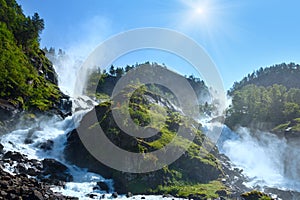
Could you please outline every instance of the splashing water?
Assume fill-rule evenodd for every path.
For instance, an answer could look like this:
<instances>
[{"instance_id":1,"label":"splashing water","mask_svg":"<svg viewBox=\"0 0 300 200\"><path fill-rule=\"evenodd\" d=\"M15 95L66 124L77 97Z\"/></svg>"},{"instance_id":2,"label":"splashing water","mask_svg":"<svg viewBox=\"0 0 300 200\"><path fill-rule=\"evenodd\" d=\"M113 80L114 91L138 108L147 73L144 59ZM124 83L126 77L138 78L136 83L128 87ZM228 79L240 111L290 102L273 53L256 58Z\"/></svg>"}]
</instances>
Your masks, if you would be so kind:
<instances>
[{"instance_id":1,"label":"splashing water","mask_svg":"<svg viewBox=\"0 0 300 200\"><path fill-rule=\"evenodd\" d=\"M294 169L298 167L297 157L299 150L297 146L291 147L284 138L280 138L273 134L259 131L254 134L250 132L247 128L241 128L235 133L225 126L223 130L217 146L221 152L228 156L232 163L238 168L243 169L243 173L250 178L250 182L245 184L249 187L262 187L266 186L292 190L296 191L300 191L300 185L299 176Z\"/></svg>"}]
</instances>

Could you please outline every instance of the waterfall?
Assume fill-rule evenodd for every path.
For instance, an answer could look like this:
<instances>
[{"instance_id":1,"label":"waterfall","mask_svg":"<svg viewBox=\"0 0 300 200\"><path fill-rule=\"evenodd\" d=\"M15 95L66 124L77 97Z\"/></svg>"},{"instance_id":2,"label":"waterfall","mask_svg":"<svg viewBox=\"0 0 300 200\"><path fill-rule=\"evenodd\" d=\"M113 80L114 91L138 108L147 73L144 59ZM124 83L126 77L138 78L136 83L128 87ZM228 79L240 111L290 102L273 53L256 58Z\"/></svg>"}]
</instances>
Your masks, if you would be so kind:
<instances>
[{"instance_id":1,"label":"waterfall","mask_svg":"<svg viewBox=\"0 0 300 200\"><path fill-rule=\"evenodd\" d=\"M299 153L299 146L288 143L286 139L267 132L257 131L254 133L246 128L240 128L235 132L234 132L224 125L222 132L218 141L217 146L221 153L225 154L230 160L234 166L243 170L243 173L251 180L246 185L254 188L258 187L262 188L265 186L296 191L300 191L299 170L299 161L298 157ZM298 142L293 141L294 143L299 144L299 140Z\"/></svg>"}]
</instances>

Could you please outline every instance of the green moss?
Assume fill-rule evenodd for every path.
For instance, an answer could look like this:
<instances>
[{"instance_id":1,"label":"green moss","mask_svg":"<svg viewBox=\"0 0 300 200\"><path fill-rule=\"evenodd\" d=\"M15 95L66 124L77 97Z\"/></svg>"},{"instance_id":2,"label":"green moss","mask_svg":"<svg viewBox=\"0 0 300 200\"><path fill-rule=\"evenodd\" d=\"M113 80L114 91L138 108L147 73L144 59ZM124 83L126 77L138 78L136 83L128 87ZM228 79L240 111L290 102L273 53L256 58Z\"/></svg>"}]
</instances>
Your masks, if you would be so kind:
<instances>
[{"instance_id":1,"label":"green moss","mask_svg":"<svg viewBox=\"0 0 300 200\"><path fill-rule=\"evenodd\" d=\"M170 194L174 196L177 196L185 198L190 196L191 195L197 196L198 195L203 197L204 198L216 198L220 196L216 193L219 191L225 191L228 193L227 189L221 182L217 181L211 181L210 183L206 184L196 184L192 185L184 183L172 186L159 186L158 189L157 189L152 192L156 192L160 194Z\"/></svg>"},{"instance_id":2,"label":"green moss","mask_svg":"<svg viewBox=\"0 0 300 200\"><path fill-rule=\"evenodd\" d=\"M97 130L93 127L100 125L105 134L114 144L122 149L132 152L139 153L144 153L143 162L140 163L140 168L147 168L149 164L161 164L159 158L154 154L145 154L165 147L167 145L173 145L180 148L174 148L174 154L179 149L185 150L185 154L171 164L157 171L140 174L125 173L114 171L111 172L111 177L115 182L117 191L123 193L130 191L135 194L148 193L154 194L159 193L171 193L178 196L200 195L210 198L218 197L217 191L226 189L219 181L214 181L223 176L221 166L214 156L207 151L204 147L212 147L208 139L199 129L200 125L194 120L175 111L167 106L163 106L159 103L153 103L150 99L157 101L167 102L162 97L149 90L145 87L137 85L130 85L114 97L112 101L102 102L95 108L98 120L97 122L88 122L90 124L87 133ZM156 135L149 138L132 137L119 128L114 120L112 111L117 111L121 115L129 112L131 119L142 128L157 131ZM179 126L184 133L195 135L194 142L182 137L177 134ZM121 103L124 98L130 98L129 106ZM128 117L122 117L124 127L128 125Z\"/></svg>"}]
</instances>

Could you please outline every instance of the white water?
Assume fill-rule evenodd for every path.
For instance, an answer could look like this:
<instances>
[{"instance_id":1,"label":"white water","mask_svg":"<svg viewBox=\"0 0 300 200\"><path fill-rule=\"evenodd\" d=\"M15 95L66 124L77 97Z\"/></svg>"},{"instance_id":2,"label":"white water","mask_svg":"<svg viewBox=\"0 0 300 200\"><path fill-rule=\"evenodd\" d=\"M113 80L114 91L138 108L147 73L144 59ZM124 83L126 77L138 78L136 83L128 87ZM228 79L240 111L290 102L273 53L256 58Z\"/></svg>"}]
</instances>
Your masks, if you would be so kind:
<instances>
[{"instance_id":1,"label":"white water","mask_svg":"<svg viewBox=\"0 0 300 200\"><path fill-rule=\"evenodd\" d=\"M291 147L284 138L280 138L271 133L263 132L258 132L252 135L249 130L245 128L240 128L236 133L232 131L227 127L224 127L218 145L219 150L230 158L231 162L238 168L243 169L243 173L250 178L250 182L246 183L247 186L252 187L262 187L266 186L297 191L300 191L300 185L299 172L297 172L298 166L300 164L299 159L299 146L295 146Z\"/></svg>"},{"instance_id":2,"label":"white water","mask_svg":"<svg viewBox=\"0 0 300 200\"><path fill-rule=\"evenodd\" d=\"M1 142L4 146L4 151L16 151L26 155L30 159L36 159L41 160L45 158L53 158L61 162L67 166L74 179L73 182L68 182L64 188L58 187L53 188L53 191L60 192L64 195L78 197L81 199L91 199L85 196L88 194L94 194L98 199L104 194L106 199L110 199L113 188L113 181L109 179L105 179L100 175L88 172L86 169L79 168L66 162L63 156L63 152L67 138L66 134L77 126L83 115L88 111L81 111L74 114L73 117L69 117L63 120L58 117L42 117L31 124L24 125L20 125L18 129L1 137ZM41 150L38 146L41 142L45 142L51 139L54 143L53 150L45 151ZM104 181L110 188L110 194L106 194L106 191L94 190L93 189L99 181ZM31 132L33 127L35 130L30 138L34 139L32 144L23 144L29 132ZM146 195L146 199L162 199L162 196L156 196ZM131 198L127 198L123 195L117 199L127 199L138 198L142 196L136 196ZM7 166L6 171L12 171L12 169ZM173 198L163 198L166 199L175 199Z\"/></svg>"},{"instance_id":3,"label":"white water","mask_svg":"<svg viewBox=\"0 0 300 200\"><path fill-rule=\"evenodd\" d=\"M63 194L73 196L80 197L80 198L91 192L97 193L99 195L105 193L104 191L93 191L93 187L95 187L98 181L105 181L110 187L113 192L113 184L112 180L106 180L98 174L91 173L84 169L79 168L66 162L63 156L63 152L65 145L67 139L66 134L73 129L78 126L78 123L86 111L81 111L74 114L73 117L69 117L63 120L57 117L42 117L35 122L31 124L25 125L20 125L19 129L18 129L1 137L1 142L3 145L5 151L16 151L21 153L25 155L30 159L36 159L41 160L45 158L52 158L57 160L61 162L66 165L69 169L73 177L73 182L66 183L65 189L58 188L54 188L54 191L61 191ZM46 142L48 140L52 140L54 143L53 149L49 151L42 150L38 147L42 142ZM24 144L25 139L26 139L29 132L33 132L31 138L34 142L31 144Z\"/></svg>"},{"instance_id":4,"label":"white water","mask_svg":"<svg viewBox=\"0 0 300 200\"><path fill-rule=\"evenodd\" d=\"M57 116L51 117L41 116L33 122L26 124L22 121L14 131L0 137L0 142L4 147L4 151L16 151L27 156L28 159L33 159L42 160L46 158L52 158L62 163L67 166L73 178L73 182L67 182L64 188L60 187L53 187L52 191L62 193L63 195L77 197L80 199L92 199L86 196L92 194L97 199L111 199L112 192L114 191L113 185L113 181L109 179L104 179L101 175L89 172L85 169L80 168L69 163L64 159L63 153L67 139L67 133L68 133L79 125L81 118L96 104L90 98L83 96L72 98L73 102L73 111L75 111L78 107L80 111L74 112L73 115L63 120ZM59 86L62 91L69 95L74 95L75 78L79 69L79 65L68 59L62 61L56 69L59 73ZM119 195L117 199L141 199L143 196L150 200L165 199L163 200L179 199L181 198L163 198L162 196L152 195L138 195L128 198L124 195ZM39 148L39 144L50 140L54 142L52 150L48 151L45 151ZM110 188L109 194L104 191L94 189L99 181L104 181ZM23 143L30 133L31 134L32 144L27 144ZM11 173L14 171L12 167L7 164L5 170ZM64 68L61 67L64 63Z\"/></svg>"}]
</instances>

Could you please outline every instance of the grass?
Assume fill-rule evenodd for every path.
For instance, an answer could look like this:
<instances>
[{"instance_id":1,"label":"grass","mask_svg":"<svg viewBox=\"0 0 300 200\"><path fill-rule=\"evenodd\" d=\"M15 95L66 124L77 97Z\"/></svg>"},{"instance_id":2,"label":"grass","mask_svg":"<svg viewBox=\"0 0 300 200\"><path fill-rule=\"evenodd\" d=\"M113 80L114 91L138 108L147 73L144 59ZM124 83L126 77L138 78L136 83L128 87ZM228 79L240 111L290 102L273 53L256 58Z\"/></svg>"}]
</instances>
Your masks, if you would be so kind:
<instances>
[{"instance_id":1,"label":"grass","mask_svg":"<svg viewBox=\"0 0 300 200\"><path fill-rule=\"evenodd\" d=\"M210 183L206 184L196 184L192 185L186 184L182 184L171 186L158 186L158 189L154 191L160 194L164 193L167 194L171 194L171 195L185 198L192 194L202 196L206 198L218 198L219 196L216 191L220 191L223 190L227 192L225 193L229 193L226 188L221 182L217 181L211 181Z\"/></svg>"}]
</instances>

